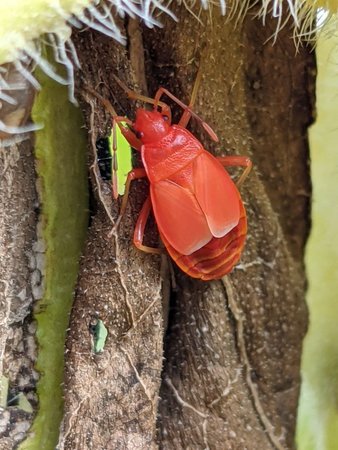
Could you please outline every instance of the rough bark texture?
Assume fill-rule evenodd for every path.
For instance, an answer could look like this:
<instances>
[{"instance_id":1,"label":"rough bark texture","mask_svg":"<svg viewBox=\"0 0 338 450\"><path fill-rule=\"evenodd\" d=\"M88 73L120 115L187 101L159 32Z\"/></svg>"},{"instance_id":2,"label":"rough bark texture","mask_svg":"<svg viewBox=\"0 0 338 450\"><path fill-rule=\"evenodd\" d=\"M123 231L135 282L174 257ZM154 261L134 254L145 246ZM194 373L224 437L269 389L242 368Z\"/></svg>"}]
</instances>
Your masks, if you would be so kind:
<instances>
[{"instance_id":1,"label":"rough bark texture","mask_svg":"<svg viewBox=\"0 0 338 450\"><path fill-rule=\"evenodd\" d=\"M117 232L108 237L118 210L110 198L109 187L99 179L94 165L92 176L96 212L92 222L82 266L68 341L65 405L66 411L60 447L66 449L162 448L167 449L252 449L293 448L295 423L300 380L299 371L302 341L307 325L307 311L304 301L305 279L303 269L303 250L309 227L308 215L310 190L306 128L312 119L313 83L313 55L304 47L297 56L287 26L273 47L266 41L273 29L249 17L235 28L215 12L211 23L205 14L203 27L182 7L176 6L179 25L163 16L164 29L141 30L131 22L125 30L129 37L128 49L122 49L110 40L91 32L81 33L74 39L83 66L79 76L86 83L111 100L119 114L130 114L132 105L111 76L115 73L130 86L143 85L146 79L151 95L162 84L184 101L188 102L198 67L202 68L203 78L194 110L213 126L221 141L215 146L193 122L192 129L212 152L219 154L241 153L252 156L255 169L241 191L248 211L249 229L247 244L241 263L232 274L217 282L205 283L193 280L175 270L177 287L171 294L171 306L167 330L165 324L169 275L165 261L156 256L139 254L132 246L132 229L146 194L145 183L134 182L127 214ZM90 151L93 159L96 138L106 133L108 120L102 112L102 107L89 95L84 95L88 126L91 134ZM94 355L91 346L90 324L93 318L102 320L108 329L108 339L102 354ZM148 238L156 241L156 232L152 229ZM162 343L165 329L164 355ZM142 61L144 47L145 66Z\"/></svg>"},{"instance_id":2,"label":"rough bark texture","mask_svg":"<svg viewBox=\"0 0 338 450\"><path fill-rule=\"evenodd\" d=\"M41 274L43 262L43 256L36 240L37 208L38 204L35 188L34 160L32 152L32 143L30 139L18 144L13 143L10 147L0 148L0 208L2 212L0 220L0 267L1 279L0 302L0 342L1 386L3 403L0 409L0 449L8 449L15 448L16 444L23 439L33 420L33 407L37 406L35 387L38 375L34 368L36 355L35 334L36 328L31 315L31 309L33 300L41 297ZM31 406L25 410L19 408L19 400L23 395ZM8 391L6 391L6 379L8 383Z\"/></svg>"}]
</instances>

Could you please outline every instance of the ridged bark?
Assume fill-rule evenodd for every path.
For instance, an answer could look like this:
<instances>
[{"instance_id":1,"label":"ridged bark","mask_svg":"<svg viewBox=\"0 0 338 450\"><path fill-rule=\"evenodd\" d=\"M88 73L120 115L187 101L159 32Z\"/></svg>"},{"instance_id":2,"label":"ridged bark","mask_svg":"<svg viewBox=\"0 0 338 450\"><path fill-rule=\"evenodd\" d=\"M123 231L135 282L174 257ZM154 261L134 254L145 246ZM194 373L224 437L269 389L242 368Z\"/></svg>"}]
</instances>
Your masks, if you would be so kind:
<instances>
[{"instance_id":1,"label":"ridged bark","mask_svg":"<svg viewBox=\"0 0 338 450\"><path fill-rule=\"evenodd\" d=\"M307 127L313 118L314 56L305 45L296 55L290 24L281 32L274 45L268 40L274 29L268 19L266 28L250 16L235 27L213 10L211 22L209 14L201 14L202 25L183 7L175 6L179 25L163 16L164 28L151 30L139 26L134 22L125 23L128 45L126 50L94 32L80 33L75 40L82 66L79 89L88 84L112 102L119 113L131 117L135 106L116 85L113 73L130 86L153 94L159 86L165 86L184 101L188 102L197 71L201 67L203 77L195 109L220 137L220 144L214 145L192 120L191 128L208 149L216 154L240 153L252 157L255 168L241 191L248 211L249 229L247 243L240 265L223 280L207 283L192 280L175 269L176 287L168 289L172 279L164 258L139 253L132 246L133 226L148 191L144 182L134 182L127 213L117 233L108 238L117 210L107 186L92 171L92 184L96 208L84 256L70 328L68 343L65 395L66 412L61 444L64 449L110 448L217 449L252 449L293 448L300 379L299 371L302 342L307 326L307 311L304 300L306 284L303 263L304 244L309 230L310 185L308 167ZM101 105L86 93L83 97L90 137L91 162L94 156L96 138L107 134L110 122ZM92 355L89 326L93 317L101 319L108 329L107 345L101 355ZM147 235L150 241L156 241L156 229L152 224ZM168 299L170 303L169 318L166 313ZM175 107L175 116L181 112Z\"/></svg>"}]
</instances>

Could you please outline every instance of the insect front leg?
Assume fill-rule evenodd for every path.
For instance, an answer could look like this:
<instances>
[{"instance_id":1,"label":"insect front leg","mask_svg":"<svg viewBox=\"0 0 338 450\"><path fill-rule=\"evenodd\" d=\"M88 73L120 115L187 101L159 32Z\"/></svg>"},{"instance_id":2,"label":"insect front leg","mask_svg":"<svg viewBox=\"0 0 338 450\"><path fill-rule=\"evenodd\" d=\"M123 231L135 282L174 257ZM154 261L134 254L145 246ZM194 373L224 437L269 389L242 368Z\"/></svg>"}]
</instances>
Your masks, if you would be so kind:
<instances>
[{"instance_id":1,"label":"insect front leg","mask_svg":"<svg viewBox=\"0 0 338 450\"><path fill-rule=\"evenodd\" d=\"M120 212L114 228L115 231L118 227L120 222L125 212L127 206L131 182L134 180L146 177L146 173L145 169L141 168L135 168L128 173L125 185L125 192L123 196Z\"/></svg>"},{"instance_id":2,"label":"insect front leg","mask_svg":"<svg viewBox=\"0 0 338 450\"><path fill-rule=\"evenodd\" d=\"M147 253L157 254L161 254L162 250L158 248L151 247L143 245L144 233L145 228L151 209L151 200L149 195L148 197L143 205L135 226L134 235L133 241L135 246L140 250Z\"/></svg>"},{"instance_id":3,"label":"insect front leg","mask_svg":"<svg viewBox=\"0 0 338 450\"><path fill-rule=\"evenodd\" d=\"M234 166L238 166L245 167L245 169L236 183L237 187L240 187L249 174L252 168L252 162L249 157L243 156L225 156L221 157L217 157L217 160L225 167Z\"/></svg>"},{"instance_id":4,"label":"insect front leg","mask_svg":"<svg viewBox=\"0 0 338 450\"><path fill-rule=\"evenodd\" d=\"M120 122L126 122L125 118L123 117L119 117L115 118L116 123L118 123L120 130L122 134L132 148L138 151L141 151L142 143L136 136L134 132L127 126L122 125Z\"/></svg>"}]
</instances>

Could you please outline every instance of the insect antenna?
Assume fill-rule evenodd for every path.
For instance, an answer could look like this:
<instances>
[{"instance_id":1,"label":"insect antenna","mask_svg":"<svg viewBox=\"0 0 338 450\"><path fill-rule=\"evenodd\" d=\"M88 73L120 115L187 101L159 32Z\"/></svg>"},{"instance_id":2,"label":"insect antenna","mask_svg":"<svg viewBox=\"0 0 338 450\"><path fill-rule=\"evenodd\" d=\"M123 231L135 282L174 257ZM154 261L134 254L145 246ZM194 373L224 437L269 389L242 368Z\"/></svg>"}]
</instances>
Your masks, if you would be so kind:
<instances>
[{"instance_id":1,"label":"insect antenna","mask_svg":"<svg viewBox=\"0 0 338 450\"><path fill-rule=\"evenodd\" d=\"M197 93L197 88L193 90L193 95L191 100L189 106L185 104L175 96L171 92L166 89L161 87L157 92L155 99L155 105L160 103L159 98L164 94L170 98L182 108L184 112L178 124L184 128L185 128L191 117L194 117L203 128L215 142L218 142L218 138L216 134L210 126L200 117L192 110L190 105L192 105ZM198 82L199 84L200 75L198 75Z\"/></svg>"},{"instance_id":2,"label":"insect antenna","mask_svg":"<svg viewBox=\"0 0 338 450\"><path fill-rule=\"evenodd\" d=\"M169 122L171 123L171 111L169 106L165 103L160 101L156 101L155 99L139 94L132 90L127 87L118 77L113 74L113 76L118 85L126 92L127 96L131 99L142 101L142 102L154 105L154 109L157 109L158 106L162 107L161 108L163 113L169 118Z\"/></svg>"}]
</instances>

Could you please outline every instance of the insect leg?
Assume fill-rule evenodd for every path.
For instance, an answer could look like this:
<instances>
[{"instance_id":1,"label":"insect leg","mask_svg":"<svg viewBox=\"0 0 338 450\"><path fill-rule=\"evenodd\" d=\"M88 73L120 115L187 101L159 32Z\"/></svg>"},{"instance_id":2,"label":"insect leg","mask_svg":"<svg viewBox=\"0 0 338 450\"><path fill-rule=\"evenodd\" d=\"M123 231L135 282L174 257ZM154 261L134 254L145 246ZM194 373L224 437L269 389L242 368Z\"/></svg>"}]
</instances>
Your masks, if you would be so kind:
<instances>
[{"instance_id":1,"label":"insect leg","mask_svg":"<svg viewBox=\"0 0 338 450\"><path fill-rule=\"evenodd\" d=\"M127 206L131 182L134 180L146 177L146 173L145 169L141 168L136 168L131 170L128 174L125 185L125 192L123 196L120 212L114 228L115 229L117 229L122 218L125 212Z\"/></svg>"},{"instance_id":2,"label":"insect leg","mask_svg":"<svg viewBox=\"0 0 338 450\"><path fill-rule=\"evenodd\" d=\"M141 146L141 142L137 139L134 133L127 127L122 125L121 122L127 123L128 125L132 126L132 121L126 117L118 115L110 102L99 94L93 89L87 85L86 90L99 100L107 111L109 112L113 119L118 125L123 135L132 147L136 149L136 150L140 150ZM114 122L113 125L114 128Z\"/></svg>"},{"instance_id":3,"label":"insect leg","mask_svg":"<svg viewBox=\"0 0 338 450\"><path fill-rule=\"evenodd\" d=\"M118 125L123 135L127 140L131 146L137 150L141 150L141 141L138 140L133 132L127 127L122 125L121 122L126 123L132 127L133 123L128 117L120 116L118 115L110 101L103 97L99 94L92 88L87 85L85 90L89 92L101 102L104 107L109 113L113 118L113 119ZM114 127L114 122L113 125Z\"/></svg>"},{"instance_id":4,"label":"insect leg","mask_svg":"<svg viewBox=\"0 0 338 450\"><path fill-rule=\"evenodd\" d=\"M252 162L248 157L244 156L224 156L222 157L217 157L218 161L225 167L232 166L238 166L245 167L245 168L239 179L236 183L237 187L240 187L243 183L246 178L249 174L252 168Z\"/></svg>"},{"instance_id":5,"label":"insect leg","mask_svg":"<svg viewBox=\"0 0 338 450\"><path fill-rule=\"evenodd\" d=\"M140 151L142 146L142 144L140 140L136 138L136 136L134 132L127 126L122 125L121 122L126 122L126 118L121 116L118 116L114 118L117 124L118 124L122 134L128 142L131 147L138 151Z\"/></svg>"},{"instance_id":6,"label":"insect leg","mask_svg":"<svg viewBox=\"0 0 338 450\"><path fill-rule=\"evenodd\" d=\"M147 246L143 245L144 232L145 228L151 209L151 201L149 195L142 208L135 227L133 240L134 244L138 249L147 253L159 254L163 253L161 249Z\"/></svg>"}]
</instances>

